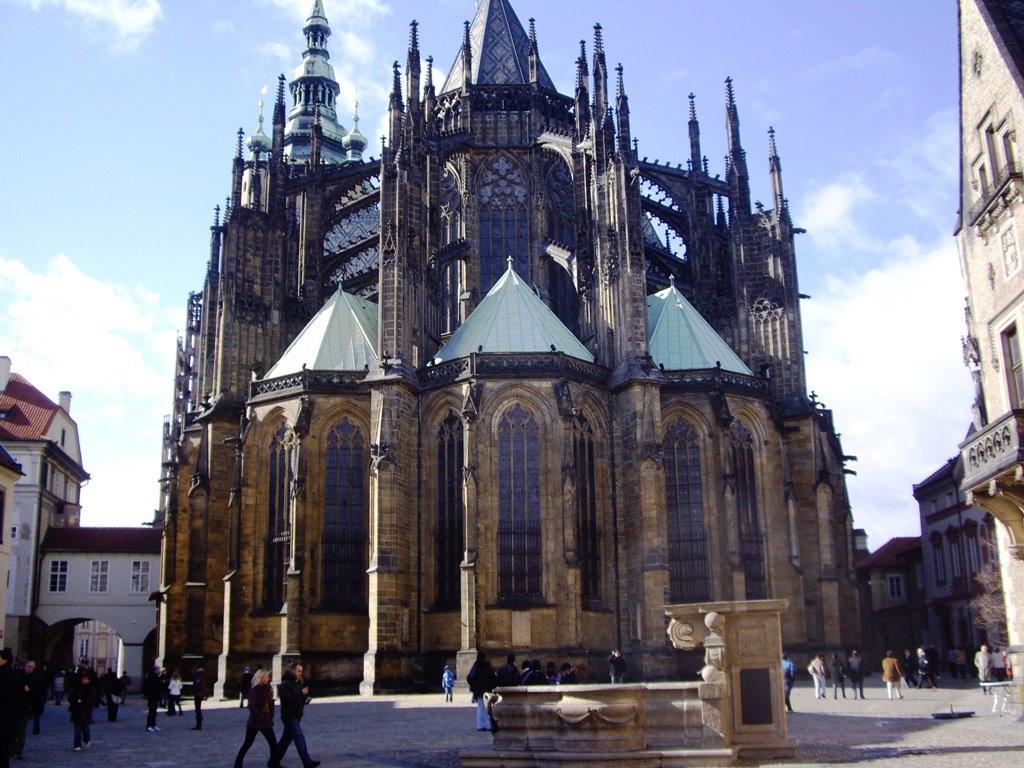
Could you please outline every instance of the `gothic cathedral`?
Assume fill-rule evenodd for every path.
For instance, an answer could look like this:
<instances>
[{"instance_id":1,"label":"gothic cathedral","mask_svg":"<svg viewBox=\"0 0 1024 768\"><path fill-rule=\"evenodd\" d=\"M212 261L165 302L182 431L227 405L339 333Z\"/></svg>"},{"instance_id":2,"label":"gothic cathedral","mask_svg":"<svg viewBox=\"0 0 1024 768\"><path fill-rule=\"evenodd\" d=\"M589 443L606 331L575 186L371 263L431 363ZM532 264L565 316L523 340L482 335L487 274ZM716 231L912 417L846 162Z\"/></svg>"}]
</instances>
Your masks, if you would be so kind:
<instances>
[{"instance_id":1,"label":"gothic cathedral","mask_svg":"<svg viewBox=\"0 0 1024 768\"><path fill-rule=\"evenodd\" d=\"M443 664L456 662L462 680L477 651L573 662L585 680L604 680L609 649L622 648L633 680L677 679L683 666L666 638L665 603L784 598L783 644L796 654L854 646L859 633L844 455L829 412L807 394L794 239L773 132L767 146L773 206L753 206L733 84L725 80L728 155L723 175L710 174L691 94L685 164L669 166L637 158L622 68L609 73L600 25L577 59L574 94L559 94L542 62L533 20L525 29L507 0L481 0L443 85L435 84L429 57L422 72L417 26L412 22L405 71L395 64L389 111L390 137L372 160L356 118L343 127L327 44L331 31L321 0L315 0L304 28L307 48L292 80L279 77L270 133L238 134L229 202L214 220L204 287L189 298L187 332L180 339L173 415L165 422L160 522L164 529L160 651L164 664L199 666L230 689L243 667L302 659L312 678L372 694L438 680Z\"/></svg>"}]
</instances>

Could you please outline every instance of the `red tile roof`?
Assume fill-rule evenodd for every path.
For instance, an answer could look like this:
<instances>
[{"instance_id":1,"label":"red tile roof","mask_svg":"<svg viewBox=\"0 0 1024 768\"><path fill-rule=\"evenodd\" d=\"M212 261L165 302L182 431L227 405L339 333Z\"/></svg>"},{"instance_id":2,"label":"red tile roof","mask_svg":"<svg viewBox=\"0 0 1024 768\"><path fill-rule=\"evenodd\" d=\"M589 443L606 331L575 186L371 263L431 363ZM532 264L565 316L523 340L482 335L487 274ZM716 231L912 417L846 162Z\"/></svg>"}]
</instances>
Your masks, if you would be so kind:
<instances>
[{"instance_id":1,"label":"red tile roof","mask_svg":"<svg viewBox=\"0 0 1024 768\"><path fill-rule=\"evenodd\" d=\"M18 373L12 373L5 389L0 394L0 439L28 440L43 439L59 407Z\"/></svg>"},{"instance_id":2,"label":"red tile roof","mask_svg":"<svg viewBox=\"0 0 1024 768\"><path fill-rule=\"evenodd\" d=\"M50 527L47 532L41 548L45 551L113 552L160 553L162 533L159 529L147 527L94 527L56 528Z\"/></svg>"},{"instance_id":3,"label":"red tile roof","mask_svg":"<svg viewBox=\"0 0 1024 768\"><path fill-rule=\"evenodd\" d=\"M874 552L868 555L856 563L856 569L868 567L897 567L906 565L905 555L915 549L921 549L921 538L917 537L896 537L891 539Z\"/></svg>"}]
</instances>

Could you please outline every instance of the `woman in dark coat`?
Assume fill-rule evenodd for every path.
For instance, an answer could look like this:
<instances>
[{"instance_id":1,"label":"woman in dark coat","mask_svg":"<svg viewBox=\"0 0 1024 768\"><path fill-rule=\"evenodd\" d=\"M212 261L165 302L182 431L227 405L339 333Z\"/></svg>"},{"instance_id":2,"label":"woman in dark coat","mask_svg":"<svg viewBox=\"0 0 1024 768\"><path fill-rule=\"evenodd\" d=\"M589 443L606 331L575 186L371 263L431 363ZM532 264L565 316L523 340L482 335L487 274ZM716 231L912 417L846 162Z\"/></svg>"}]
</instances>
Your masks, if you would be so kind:
<instances>
[{"instance_id":1,"label":"woman in dark coat","mask_svg":"<svg viewBox=\"0 0 1024 768\"><path fill-rule=\"evenodd\" d=\"M93 712L98 702L98 690L92 671L86 668L81 675L80 682L69 691L69 708L70 718L74 728L74 751L81 751L83 747L88 748L91 740L91 734L90 727L92 722Z\"/></svg>"},{"instance_id":2,"label":"woman in dark coat","mask_svg":"<svg viewBox=\"0 0 1024 768\"><path fill-rule=\"evenodd\" d=\"M242 768L245 755L254 742L257 734L262 734L267 742L270 753L269 768L280 768L276 748L276 739L273 728L274 712L274 701L270 684L271 672L260 669L253 676L253 681L248 698L249 717L247 723L245 739L235 759L234 768Z\"/></svg>"}]
</instances>

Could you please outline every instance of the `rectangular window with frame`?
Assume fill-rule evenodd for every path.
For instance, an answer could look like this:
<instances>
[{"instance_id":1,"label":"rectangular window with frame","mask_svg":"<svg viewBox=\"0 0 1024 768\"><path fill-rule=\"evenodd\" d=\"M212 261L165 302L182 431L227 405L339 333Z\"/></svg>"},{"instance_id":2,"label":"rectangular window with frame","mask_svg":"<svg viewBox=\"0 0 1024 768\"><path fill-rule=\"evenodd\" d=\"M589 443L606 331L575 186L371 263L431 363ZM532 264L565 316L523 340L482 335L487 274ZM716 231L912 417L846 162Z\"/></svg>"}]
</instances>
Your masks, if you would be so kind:
<instances>
[{"instance_id":1,"label":"rectangular window with frame","mask_svg":"<svg viewBox=\"0 0 1024 768\"><path fill-rule=\"evenodd\" d=\"M888 596L890 600L904 600L904 580L902 575L896 574L891 574L887 576L887 586Z\"/></svg>"},{"instance_id":2,"label":"rectangular window with frame","mask_svg":"<svg viewBox=\"0 0 1024 768\"><path fill-rule=\"evenodd\" d=\"M933 548L933 558L935 569L935 576L936 584L943 585L947 582L947 578L945 556L943 543L940 537L935 537L932 542Z\"/></svg>"},{"instance_id":3,"label":"rectangular window with frame","mask_svg":"<svg viewBox=\"0 0 1024 768\"><path fill-rule=\"evenodd\" d=\"M150 561L146 560L133 560L131 567L131 576L130 591L133 593L148 593L150 590Z\"/></svg>"},{"instance_id":4,"label":"rectangular window with frame","mask_svg":"<svg viewBox=\"0 0 1024 768\"><path fill-rule=\"evenodd\" d=\"M108 592L109 561L105 560L95 560L91 562L90 583L89 591L93 593L104 593Z\"/></svg>"},{"instance_id":5,"label":"rectangular window with frame","mask_svg":"<svg viewBox=\"0 0 1024 768\"><path fill-rule=\"evenodd\" d=\"M67 592L68 568L68 561L62 560L55 560L50 562L50 569L49 592Z\"/></svg>"},{"instance_id":6,"label":"rectangular window with frame","mask_svg":"<svg viewBox=\"0 0 1024 768\"><path fill-rule=\"evenodd\" d=\"M1024 364L1022 360L1020 343L1017 325L1013 324L1002 333L1005 375L1007 379L1008 395L1009 404L1011 408L1021 408L1024 402Z\"/></svg>"}]
</instances>

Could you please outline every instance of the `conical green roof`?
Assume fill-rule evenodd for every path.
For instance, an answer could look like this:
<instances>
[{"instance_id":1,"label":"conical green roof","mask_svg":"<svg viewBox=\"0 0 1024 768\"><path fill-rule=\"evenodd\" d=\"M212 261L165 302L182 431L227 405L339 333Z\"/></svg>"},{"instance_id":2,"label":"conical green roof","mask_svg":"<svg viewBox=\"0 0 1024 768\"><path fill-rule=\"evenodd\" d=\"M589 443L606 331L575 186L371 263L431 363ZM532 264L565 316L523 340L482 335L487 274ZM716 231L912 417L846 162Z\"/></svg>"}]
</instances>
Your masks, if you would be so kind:
<instances>
[{"instance_id":1,"label":"conical green roof","mask_svg":"<svg viewBox=\"0 0 1024 768\"><path fill-rule=\"evenodd\" d=\"M268 379L300 372L304 368L315 370L360 371L378 364L376 345L378 327L377 304L344 292L339 288L286 349L281 358L263 377Z\"/></svg>"},{"instance_id":2,"label":"conical green roof","mask_svg":"<svg viewBox=\"0 0 1024 768\"><path fill-rule=\"evenodd\" d=\"M433 361L439 363L464 357L476 352L493 353L563 352L567 355L590 362L594 360L593 355L526 284L516 274L510 263L507 270L467 319L440 349Z\"/></svg>"},{"instance_id":3,"label":"conical green roof","mask_svg":"<svg viewBox=\"0 0 1024 768\"><path fill-rule=\"evenodd\" d=\"M676 288L674 283L667 288L647 297L648 317L649 351L654 361L666 370L698 370L715 368L719 363L724 370L747 375L754 375L750 369Z\"/></svg>"},{"instance_id":4,"label":"conical green roof","mask_svg":"<svg viewBox=\"0 0 1024 768\"><path fill-rule=\"evenodd\" d=\"M529 59L530 39L507 0L481 0L469 30L472 59L472 84L477 85L520 85L529 83ZM461 90L464 78L464 66L461 48L439 93ZM538 80L540 86L553 91L557 90L538 57Z\"/></svg>"}]
</instances>

